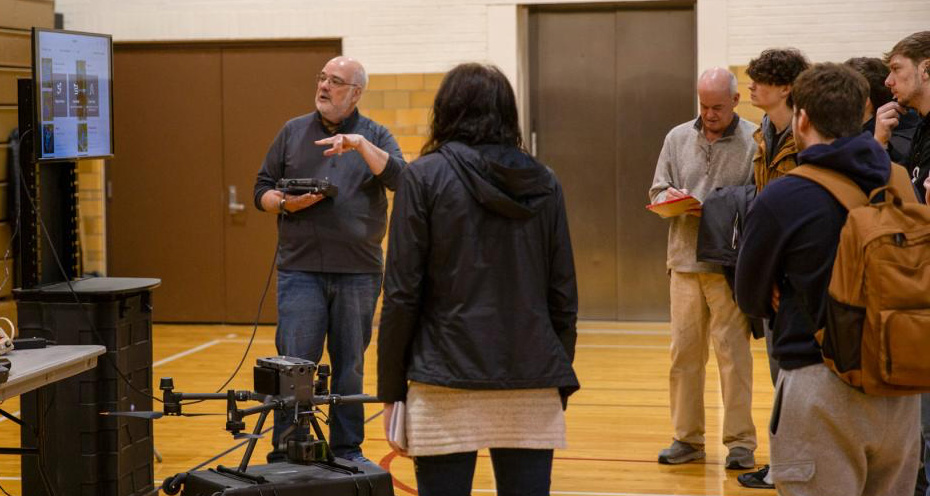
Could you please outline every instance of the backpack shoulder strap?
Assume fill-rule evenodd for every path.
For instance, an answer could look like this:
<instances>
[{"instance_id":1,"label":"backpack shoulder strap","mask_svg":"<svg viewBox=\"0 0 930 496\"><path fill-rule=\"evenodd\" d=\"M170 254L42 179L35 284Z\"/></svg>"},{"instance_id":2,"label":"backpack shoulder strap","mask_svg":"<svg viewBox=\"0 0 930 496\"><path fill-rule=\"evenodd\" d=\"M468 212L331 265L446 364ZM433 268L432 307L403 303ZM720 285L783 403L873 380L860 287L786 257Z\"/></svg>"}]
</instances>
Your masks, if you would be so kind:
<instances>
[{"instance_id":1,"label":"backpack shoulder strap","mask_svg":"<svg viewBox=\"0 0 930 496\"><path fill-rule=\"evenodd\" d=\"M910 175L905 167L895 163L891 163L891 173L889 181L890 188L894 190L895 196L899 198L906 203L916 203L918 202L913 184L910 179Z\"/></svg>"},{"instance_id":2,"label":"backpack shoulder strap","mask_svg":"<svg viewBox=\"0 0 930 496\"><path fill-rule=\"evenodd\" d=\"M788 172L788 174L805 178L816 183L824 188L839 202L848 210L869 204L868 198L858 185L846 176L836 171L809 164L803 164Z\"/></svg>"}]
</instances>

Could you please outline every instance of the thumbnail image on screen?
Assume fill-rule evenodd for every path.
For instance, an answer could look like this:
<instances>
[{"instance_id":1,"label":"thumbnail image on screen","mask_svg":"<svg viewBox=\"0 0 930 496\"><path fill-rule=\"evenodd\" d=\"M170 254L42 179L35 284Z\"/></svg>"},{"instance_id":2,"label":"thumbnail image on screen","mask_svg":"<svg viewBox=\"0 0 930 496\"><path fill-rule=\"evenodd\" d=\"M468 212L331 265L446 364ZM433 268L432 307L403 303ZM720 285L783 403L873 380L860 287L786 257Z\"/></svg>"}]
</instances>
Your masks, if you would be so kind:
<instances>
[{"instance_id":1,"label":"thumbnail image on screen","mask_svg":"<svg viewBox=\"0 0 930 496\"><path fill-rule=\"evenodd\" d=\"M112 156L112 135L111 38L107 35L82 33L54 30L34 29L36 101L42 138L38 152L39 160L57 160Z\"/></svg>"},{"instance_id":2,"label":"thumbnail image on screen","mask_svg":"<svg viewBox=\"0 0 930 496\"><path fill-rule=\"evenodd\" d=\"M54 153L54 124L46 124L42 126L42 148L43 154L50 154Z\"/></svg>"}]
</instances>

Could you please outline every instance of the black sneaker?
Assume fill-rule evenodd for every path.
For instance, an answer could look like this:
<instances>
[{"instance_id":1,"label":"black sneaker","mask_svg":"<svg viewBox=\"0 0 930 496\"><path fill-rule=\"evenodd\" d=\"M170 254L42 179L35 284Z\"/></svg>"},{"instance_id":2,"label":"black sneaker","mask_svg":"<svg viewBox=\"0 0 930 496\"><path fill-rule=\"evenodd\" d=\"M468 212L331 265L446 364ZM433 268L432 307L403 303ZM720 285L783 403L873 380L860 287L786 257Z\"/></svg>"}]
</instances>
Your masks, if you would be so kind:
<instances>
[{"instance_id":1,"label":"black sneaker","mask_svg":"<svg viewBox=\"0 0 930 496\"><path fill-rule=\"evenodd\" d=\"M741 474L736 478L739 484L745 487L755 489L774 489L775 485L766 481L769 470L769 465L765 465L758 471Z\"/></svg>"}]
</instances>

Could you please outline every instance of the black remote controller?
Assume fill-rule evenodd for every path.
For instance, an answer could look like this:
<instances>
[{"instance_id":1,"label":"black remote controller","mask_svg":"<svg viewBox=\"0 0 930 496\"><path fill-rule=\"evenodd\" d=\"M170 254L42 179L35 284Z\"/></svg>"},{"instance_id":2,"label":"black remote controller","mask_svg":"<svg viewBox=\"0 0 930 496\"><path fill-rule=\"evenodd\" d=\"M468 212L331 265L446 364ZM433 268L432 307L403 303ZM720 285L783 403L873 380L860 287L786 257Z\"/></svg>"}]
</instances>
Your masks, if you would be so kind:
<instances>
[{"instance_id":1,"label":"black remote controller","mask_svg":"<svg viewBox=\"0 0 930 496\"><path fill-rule=\"evenodd\" d=\"M307 178L301 178L297 179L291 178L281 178L276 184L276 189L287 194L296 195L300 195L308 193L321 194L330 198L335 198L338 194L338 188L325 179Z\"/></svg>"},{"instance_id":2,"label":"black remote controller","mask_svg":"<svg viewBox=\"0 0 930 496\"><path fill-rule=\"evenodd\" d=\"M44 348L48 345L48 341L46 339L39 337L32 337L28 338L19 338L13 340L14 350L37 349Z\"/></svg>"}]
</instances>

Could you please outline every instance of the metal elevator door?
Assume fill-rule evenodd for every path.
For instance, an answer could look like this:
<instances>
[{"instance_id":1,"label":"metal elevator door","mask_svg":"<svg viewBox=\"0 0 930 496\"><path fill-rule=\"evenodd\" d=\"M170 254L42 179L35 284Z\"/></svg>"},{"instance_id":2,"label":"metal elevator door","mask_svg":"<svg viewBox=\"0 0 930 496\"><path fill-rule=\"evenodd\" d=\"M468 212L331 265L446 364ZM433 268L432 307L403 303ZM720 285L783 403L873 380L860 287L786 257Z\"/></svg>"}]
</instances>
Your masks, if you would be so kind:
<instances>
[{"instance_id":1,"label":"metal elevator door","mask_svg":"<svg viewBox=\"0 0 930 496\"><path fill-rule=\"evenodd\" d=\"M695 117L696 51L696 23L693 5L656 3L666 8L620 6L605 8L538 7L530 11L529 32L531 130L537 157L556 171L564 188L578 276L581 318L636 321L669 320L668 280L665 267L668 224L644 209L657 160L666 133L674 126Z\"/></svg>"}]
</instances>

